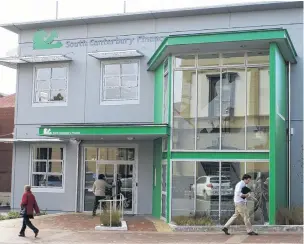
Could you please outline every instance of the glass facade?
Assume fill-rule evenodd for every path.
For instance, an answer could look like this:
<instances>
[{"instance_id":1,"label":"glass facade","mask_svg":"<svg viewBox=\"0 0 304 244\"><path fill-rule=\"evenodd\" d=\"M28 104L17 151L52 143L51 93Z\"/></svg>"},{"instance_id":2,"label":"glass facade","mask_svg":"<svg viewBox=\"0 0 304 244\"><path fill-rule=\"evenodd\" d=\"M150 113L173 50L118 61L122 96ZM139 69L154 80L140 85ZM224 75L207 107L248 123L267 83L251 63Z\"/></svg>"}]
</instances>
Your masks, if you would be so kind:
<instances>
[{"instance_id":1,"label":"glass facade","mask_svg":"<svg viewBox=\"0 0 304 244\"><path fill-rule=\"evenodd\" d=\"M241 161L230 162L222 161L172 161L172 193L171 208L172 220L177 217L184 216L207 216L211 218L214 224L224 224L234 214L234 189L237 183L241 180L242 176L246 173L252 176L252 180L248 186L252 189L254 198L249 198L248 203L248 207L252 224L259 225L268 222L269 208L268 192L269 184L269 166L268 162L254 161L249 162Z\"/></svg>"},{"instance_id":2,"label":"glass facade","mask_svg":"<svg viewBox=\"0 0 304 244\"><path fill-rule=\"evenodd\" d=\"M174 58L173 81L173 111L172 150L269 150L269 103L270 97L268 52L244 52L242 53L232 53L210 54L177 56Z\"/></svg>"}]
</instances>

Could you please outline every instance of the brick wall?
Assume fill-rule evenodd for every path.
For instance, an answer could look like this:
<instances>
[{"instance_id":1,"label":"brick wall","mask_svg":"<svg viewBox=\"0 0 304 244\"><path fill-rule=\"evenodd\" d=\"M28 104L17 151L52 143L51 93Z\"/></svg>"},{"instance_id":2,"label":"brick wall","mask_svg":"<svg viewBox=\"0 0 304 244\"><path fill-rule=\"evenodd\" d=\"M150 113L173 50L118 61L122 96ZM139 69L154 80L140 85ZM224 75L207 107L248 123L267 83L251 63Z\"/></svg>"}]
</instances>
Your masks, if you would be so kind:
<instances>
[{"instance_id":1,"label":"brick wall","mask_svg":"<svg viewBox=\"0 0 304 244\"><path fill-rule=\"evenodd\" d=\"M11 190L11 181L12 161L12 154L13 144L1 143L0 144L0 192L10 192ZM1 108L0 106L0 137L3 138L12 138L12 135L5 136L1 136L7 134L8 134L13 132L14 126L14 107L7 107Z\"/></svg>"}]
</instances>

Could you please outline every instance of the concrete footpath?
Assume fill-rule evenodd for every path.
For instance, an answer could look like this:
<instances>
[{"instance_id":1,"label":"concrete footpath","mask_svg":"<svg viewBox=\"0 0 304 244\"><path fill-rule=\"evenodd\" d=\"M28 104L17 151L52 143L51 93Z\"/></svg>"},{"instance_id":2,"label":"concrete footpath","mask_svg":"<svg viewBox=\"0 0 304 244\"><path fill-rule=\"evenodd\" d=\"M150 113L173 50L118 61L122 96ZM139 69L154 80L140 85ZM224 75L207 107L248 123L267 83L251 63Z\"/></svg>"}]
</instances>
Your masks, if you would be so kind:
<instances>
[{"instance_id":1,"label":"concrete footpath","mask_svg":"<svg viewBox=\"0 0 304 244\"><path fill-rule=\"evenodd\" d=\"M0 221L0 244L19 244L35 243L58 244L69 244L73 243L92 244L100 243L103 244L107 243L124 244L152 244L156 243L171 244L186 244L198 243L202 244L213 243L228 243L232 244L245 243L287 243L295 243L293 244L303 243L303 235L300 233L291 233L287 232L283 233L264 234L257 236L249 236L244 233L236 233L230 236L227 236L221 233L186 233L165 231L161 231L161 228L153 228L149 221L139 217L134 219L130 219L132 230L124 232L102 232L94 231L92 227L94 227L99 218L93 218L89 216L81 214L65 214L53 216L52 215L37 217L33 222L40 230L39 236L35 239L32 232L28 229L26 233L27 238L21 238L17 236L21 226L21 219Z\"/></svg>"}]
</instances>

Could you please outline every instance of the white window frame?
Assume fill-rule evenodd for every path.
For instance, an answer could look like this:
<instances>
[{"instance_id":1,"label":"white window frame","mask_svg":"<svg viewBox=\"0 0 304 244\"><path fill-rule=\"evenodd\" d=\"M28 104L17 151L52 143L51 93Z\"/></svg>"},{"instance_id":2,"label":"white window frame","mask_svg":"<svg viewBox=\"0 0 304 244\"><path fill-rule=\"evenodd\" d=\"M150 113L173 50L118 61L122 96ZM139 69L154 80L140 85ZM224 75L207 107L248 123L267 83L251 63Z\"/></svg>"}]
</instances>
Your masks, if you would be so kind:
<instances>
[{"instance_id":1,"label":"white window frame","mask_svg":"<svg viewBox=\"0 0 304 244\"><path fill-rule=\"evenodd\" d=\"M29 183L31 187L32 192L41 192L60 193L65 193L65 189L66 169L66 145L60 144L32 144L30 148L30 157L29 178ZM34 156L34 151L38 148L51 148L53 147L58 147L63 148L63 160L52 160L53 162L57 162L62 161L63 166L62 167L62 177L62 187L44 187L34 186L32 185L33 181L33 172L34 162L37 161L49 161L48 159L46 160L38 160L33 158ZM56 175L56 173L54 173L50 175ZM47 175L47 173L44 174Z\"/></svg>"},{"instance_id":2,"label":"white window frame","mask_svg":"<svg viewBox=\"0 0 304 244\"><path fill-rule=\"evenodd\" d=\"M107 61L101 62L101 70L100 89L100 105L120 105L135 104L139 104L140 98L140 60L138 59L125 59L127 60ZM138 93L137 99L131 100L122 100L124 99L116 100L103 100L104 94L104 66L106 65L117 64L121 65L122 64L126 64L129 63L137 63L138 67L137 80L138 80L137 85L137 90L138 88L137 95ZM121 74L117 75L121 78Z\"/></svg>"},{"instance_id":3,"label":"white window frame","mask_svg":"<svg viewBox=\"0 0 304 244\"><path fill-rule=\"evenodd\" d=\"M53 64L42 64L34 65L33 68L33 79L32 98L32 106L35 107L55 106L67 106L68 102L68 96L69 76L69 64L67 63L55 63ZM46 68L59 68L61 67L65 67L66 69L66 101L56 101L40 102L36 102L36 88L37 84L36 80L37 76L37 69Z\"/></svg>"}]
</instances>

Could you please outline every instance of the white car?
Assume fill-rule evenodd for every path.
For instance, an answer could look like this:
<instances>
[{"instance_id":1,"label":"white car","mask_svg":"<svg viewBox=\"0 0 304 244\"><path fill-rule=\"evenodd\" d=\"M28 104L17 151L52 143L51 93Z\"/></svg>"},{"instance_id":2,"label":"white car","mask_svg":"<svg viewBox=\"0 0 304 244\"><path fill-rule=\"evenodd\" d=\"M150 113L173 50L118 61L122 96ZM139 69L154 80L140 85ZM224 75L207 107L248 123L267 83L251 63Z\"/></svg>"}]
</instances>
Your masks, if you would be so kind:
<instances>
[{"instance_id":1,"label":"white car","mask_svg":"<svg viewBox=\"0 0 304 244\"><path fill-rule=\"evenodd\" d=\"M197 184L192 186L192 189L194 193L197 197L201 197L204 199L210 199L211 196L219 196L219 176L202 176L197 179L196 183ZM229 196L233 195L233 189L231 186L230 181L226 176L222 176L221 179L221 195L224 196Z\"/></svg>"}]
</instances>

